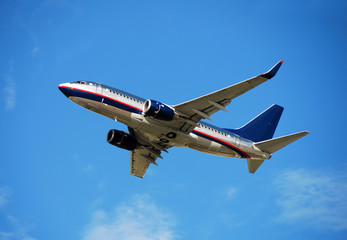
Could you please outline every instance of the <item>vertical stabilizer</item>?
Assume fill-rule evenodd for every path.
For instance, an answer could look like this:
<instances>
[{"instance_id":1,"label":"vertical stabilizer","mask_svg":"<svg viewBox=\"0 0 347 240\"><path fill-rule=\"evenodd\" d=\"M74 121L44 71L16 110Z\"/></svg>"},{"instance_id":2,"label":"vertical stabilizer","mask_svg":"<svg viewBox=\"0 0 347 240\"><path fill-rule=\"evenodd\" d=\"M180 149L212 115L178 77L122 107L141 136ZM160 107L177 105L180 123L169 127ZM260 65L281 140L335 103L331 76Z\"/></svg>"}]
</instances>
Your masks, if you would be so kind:
<instances>
[{"instance_id":1,"label":"vertical stabilizer","mask_svg":"<svg viewBox=\"0 0 347 240\"><path fill-rule=\"evenodd\" d=\"M274 104L269 108L259 115L242 127L238 129L226 129L244 138L257 142L267 140L272 138L276 129L284 108L278 105Z\"/></svg>"},{"instance_id":2,"label":"vertical stabilizer","mask_svg":"<svg viewBox=\"0 0 347 240\"><path fill-rule=\"evenodd\" d=\"M264 161L265 160L259 160L247 159L248 168L249 172L250 173L254 174L255 172L260 166Z\"/></svg>"}]
</instances>

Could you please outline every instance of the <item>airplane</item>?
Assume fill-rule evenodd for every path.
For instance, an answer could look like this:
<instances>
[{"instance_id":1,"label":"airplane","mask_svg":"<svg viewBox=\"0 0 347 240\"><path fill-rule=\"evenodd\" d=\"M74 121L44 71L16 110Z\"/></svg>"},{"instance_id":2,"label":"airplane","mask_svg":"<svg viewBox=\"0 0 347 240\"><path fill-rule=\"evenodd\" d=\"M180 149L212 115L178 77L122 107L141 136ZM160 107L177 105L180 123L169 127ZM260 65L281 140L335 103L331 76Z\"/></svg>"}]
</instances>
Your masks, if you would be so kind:
<instances>
[{"instance_id":1,"label":"airplane","mask_svg":"<svg viewBox=\"0 0 347 240\"><path fill-rule=\"evenodd\" d=\"M143 178L150 164L158 165L156 159L162 157L162 152L168 153L168 149L175 146L180 147L186 147L210 154L227 157L247 159L248 173L254 173L266 159L270 159L273 153L293 142L307 135L309 131L304 131L276 138L273 137L284 108L275 104L250 121L242 127L235 129L221 128L200 120L205 119L211 120L210 116L220 110L227 111L226 106L230 104L231 100L274 77L284 61L280 61L267 72L249 79L192 100L175 105L169 105L155 100L142 98L121 90L98 83L89 81L77 81L61 84L57 87L64 95L77 104L89 110L120 122L128 126L129 133L114 129L109 130L106 138L107 142L117 147L130 151L130 174L138 177Z\"/></svg>"}]
</instances>

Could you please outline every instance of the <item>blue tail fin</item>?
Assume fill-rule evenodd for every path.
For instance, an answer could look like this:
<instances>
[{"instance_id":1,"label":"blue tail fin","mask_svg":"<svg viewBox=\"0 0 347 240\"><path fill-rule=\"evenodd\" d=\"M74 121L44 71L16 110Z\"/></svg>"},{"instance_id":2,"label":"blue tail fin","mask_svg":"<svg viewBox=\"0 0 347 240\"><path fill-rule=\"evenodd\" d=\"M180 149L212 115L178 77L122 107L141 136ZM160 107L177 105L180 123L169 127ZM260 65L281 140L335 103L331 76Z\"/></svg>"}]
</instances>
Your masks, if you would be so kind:
<instances>
[{"instance_id":1,"label":"blue tail fin","mask_svg":"<svg viewBox=\"0 0 347 240\"><path fill-rule=\"evenodd\" d=\"M272 106L259 115L242 127L238 129L226 129L242 137L253 141L258 142L270 139L273 137L275 131L284 108L278 105L272 105Z\"/></svg>"}]
</instances>

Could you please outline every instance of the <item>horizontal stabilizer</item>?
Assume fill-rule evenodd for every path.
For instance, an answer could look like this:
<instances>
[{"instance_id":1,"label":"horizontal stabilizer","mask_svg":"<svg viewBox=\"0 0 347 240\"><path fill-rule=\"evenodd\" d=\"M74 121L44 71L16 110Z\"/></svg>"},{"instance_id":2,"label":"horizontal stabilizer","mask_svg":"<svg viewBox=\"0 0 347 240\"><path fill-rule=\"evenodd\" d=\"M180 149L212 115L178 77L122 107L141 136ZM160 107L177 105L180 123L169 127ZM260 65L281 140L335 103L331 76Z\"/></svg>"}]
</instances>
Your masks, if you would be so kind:
<instances>
[{"instance_id":1,"label":"horizontal stabilizer","mask_svg":"<svg viewBox=\"0 0 347 240\"><path fill-rule=\"evenodd\" d=\"M259 142L255 143L254 142L254 146L263 151L267 153L271 154L293 142L305 136L310 133L308 131L305 131L301 132L276 138Z\"/></svg>"}]
</instances>

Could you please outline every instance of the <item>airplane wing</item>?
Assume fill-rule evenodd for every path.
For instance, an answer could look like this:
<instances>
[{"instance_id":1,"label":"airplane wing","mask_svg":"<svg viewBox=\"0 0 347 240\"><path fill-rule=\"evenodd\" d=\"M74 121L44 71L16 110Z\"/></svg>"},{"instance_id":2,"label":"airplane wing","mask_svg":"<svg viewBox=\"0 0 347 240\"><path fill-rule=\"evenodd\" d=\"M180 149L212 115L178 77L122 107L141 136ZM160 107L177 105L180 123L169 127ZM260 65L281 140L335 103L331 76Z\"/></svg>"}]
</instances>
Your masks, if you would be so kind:
<instances>
[{"instance_id":1,"label":"airplane wing","mask_svg":"<svg viewBox=\"0 0 347 240\"><path fill-rule=\"evenodd\" d=\"M192 100L173 106L179 115L183 117L186 121L180 126L179 130L186 132L190 132L195 127L193 123L197 123L203 118L211 120L210 116L216 112L220 110L228 111L225 108L231 101L233 99L261 84L275 76L277 72L282 65L283 61L279 61L275 66L265 73L233 85L217 91Z\"/></svg>"},{"instance_id":2,"label":"airplane wing","mask_svg":"<svg viewBox=\"0 0 347 240\"><path fill-rule=\"evenodd\" d=\"M136 149L132 151L131 150L130 169L130 174L138 177L143 178L143 177L147 170L151 162L152 163L157 165L157 163L155 161L157 157L150 156L152 155L144 149L142 148L140 149Z\"/></svg>"},{"instance_id":3,"label":"airplane wing","mask_svg":"<svg viewBox=\"0 0 347 240\"><path fill-rule=\"evenodd\" d=\"M164 146L149 140L149 139L140 132L136 130L129 127L129 131L131 135L136 137L136 138L140 144L140 148L134 149L136 150L131 151L130 160L130 174L138 177L143 178L143 177L151 163L157 166L156 160L158 157L162 158L161 154L161 150L167 152L166 149L170 146Z\"/></svg>"}]
</instances>

